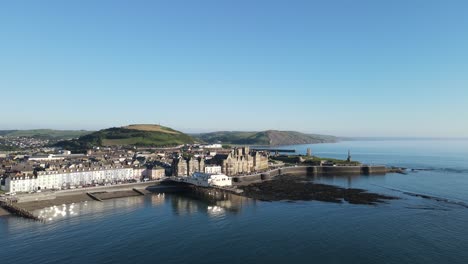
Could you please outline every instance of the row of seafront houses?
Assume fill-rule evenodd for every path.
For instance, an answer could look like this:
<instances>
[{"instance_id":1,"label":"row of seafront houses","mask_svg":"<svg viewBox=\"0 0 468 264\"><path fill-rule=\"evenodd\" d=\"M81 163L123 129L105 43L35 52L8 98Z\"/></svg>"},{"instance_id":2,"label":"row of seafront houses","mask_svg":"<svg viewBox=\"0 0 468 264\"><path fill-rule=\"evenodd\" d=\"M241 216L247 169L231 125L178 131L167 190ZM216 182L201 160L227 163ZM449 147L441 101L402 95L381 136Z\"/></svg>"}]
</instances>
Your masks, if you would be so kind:
<instances>
[{"instance_id":1,"label":"row of seafront houses","mask_svg":"<svg viewBox=\"0 0 468 264\"><path fill-rule=\"evenodd\" d=\"M32 173L17 173L6 177L4 186L2 184L2 190L13 193L20 192L32 192L42 190L57 190L70 189L115 183L119 182L140 181L142 173L141 169L137 169L120 166L110 167L81 168L68 170L48 171L39 171ZM221 173L216 170L208 173L196 172L191 176L178 178L183 182L205 187L212 186L232 186L232 178ZM165 177L165 173L164 169L156 168L158 169L148 169L144 175L149 179L154 180Z\"/></svg>"},{"instance_id":2,"label":"row of seafront houses","mask_svg":"<svg viewBox=\"0 0 468 264\"><path fill-rule=\"evenodd\" d=\"M123 166L112 166L101 166L45 171L21 172L10 173L5 179L3 184L1 185L1 189L7 192L30 192L42 190L58 190L109 184L121 182L139 181L144 177L153 180L165 177L165 170L162 168L135 168Z\"/></svg>"},{"instance_id":3,"label":"row of seafront houses","mask_svg":"<svg viewBox=\"0 0 468 264\"><path fill-rule=\"evenodd\" d=\"M41 190L60 190L111 184L121 182L139 181L143 178L150 180L156 180L165 177L165 170L159 167L149 168L135 168L123 166L96 166L93 167L66 169L46 171L20 172L11 173L6 177L3 185L1 185L1 189L7 192L13 193L20 192L33 192ZM213 185L220 186L232 186L232 178L222 174L220 166L207 166L204 172L196 172L192 175L187 177L180 177L181 181L201 186L209 186Z\"/></svg>"}]
</instances>

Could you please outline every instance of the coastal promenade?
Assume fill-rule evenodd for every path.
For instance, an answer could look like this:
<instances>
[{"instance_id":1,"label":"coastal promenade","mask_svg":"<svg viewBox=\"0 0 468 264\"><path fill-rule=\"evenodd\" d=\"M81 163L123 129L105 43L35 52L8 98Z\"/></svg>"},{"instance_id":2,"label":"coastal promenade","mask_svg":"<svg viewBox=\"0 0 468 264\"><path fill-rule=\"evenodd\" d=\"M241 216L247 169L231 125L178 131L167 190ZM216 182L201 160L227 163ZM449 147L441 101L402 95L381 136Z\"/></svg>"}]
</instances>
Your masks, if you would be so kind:
<instances>
[{"instance_id":1,"label":"coastal promenade","mask_svg":"<svg viewBox=\"0 0 468 264\"><path fill-rule=\"evenodd\" d=\"M244 175L232 176L234 185L243 185L270 179L276 176L288 174L297 175L307 176L328 175L374 175L372 174L380 175L385 174L391 171L392 169L382 165L361 165L359 166L289 166L273 169L268 171Z\"/></svg>"},{"instance_id":2,"label":"coastal promenade","mask_svg":"<svg viewBox=\"0 0 468 264\"><path fill-rule=\"evenodd\" d=\"M57 205L90 201L100 201L117 198L144 195L151 192L165 192L169 186L160 186L161 180L144 182L83 188L54 191L45 191L40 193L26 194L19 194L13 198L18 202L14 204L23 210L30 212L39 209ZM360 166L288 166L257 173L244 175L232 176L233 182L233 187L212 187L216 189L239 195L243 191L237 187L270 180L279 175L297 175L301 176L330 175L361 175L384 174L392 170L384 166L372 165L362 165ZM186 182L174 177L169 177L165 179L175 182ZM0 215L7 215L8 211L2 210Z\"/></svg>"},{"instance_id":3,"label":"coastal promenade","mask_svg":"<svg viewBox=\"0 0 468 264\"><path fill-rule=\"evenodd\" d=\"M22 203L35 201L55 199L58 197L70 196L84 194L88 193L105 192L109 192L126 191L131 190L134 188L145 188L152 185L158 184L161 181L148 181L146 182L121 184L104 186L92 187L71 189L56 191L51 191L49 192L45 191L40 193L26 194L20 194L15 196L18 202L18 203Z\"/></svg>"},{"instance_id":4,"label":"coastal promenade","mask_svg":"<svg viewBox=\"0 0 468 264\"><path fill-rule=\"evenodd\" d=\"M21 194L7 198L12 198L16 201L14 205L19 208L26 211L31 212L35 210L57 205L83 202L97 200L104 200L124 197L137 196L143 195L148 187L158 185L161 181L146 181L148 182L133 183L94 187L74 189L27 194ZM2 209L0 206L0 216L10 215L9 210ZM92 199L93 196L98 199Z\"/></svg>"}]
</instances>

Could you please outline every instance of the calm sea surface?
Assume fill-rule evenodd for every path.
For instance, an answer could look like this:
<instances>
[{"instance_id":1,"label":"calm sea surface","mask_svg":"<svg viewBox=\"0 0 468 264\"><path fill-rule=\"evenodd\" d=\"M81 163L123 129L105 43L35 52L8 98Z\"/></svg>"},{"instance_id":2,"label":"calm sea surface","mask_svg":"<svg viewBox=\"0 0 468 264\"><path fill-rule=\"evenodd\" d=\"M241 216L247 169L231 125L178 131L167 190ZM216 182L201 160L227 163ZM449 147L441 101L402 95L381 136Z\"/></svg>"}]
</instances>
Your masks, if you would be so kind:
<instances>
[{"instance_id":1,"label":"calm sea surface","mask_svg":"<svg viewBox=\"0 0 468 264\"><path fill-rule=\"evenodd\" d=\"M263 202L234 197L216 201L188 193L157 195L110 200L102 203L92 202L65 206L65 216L59 215L46 224L38 223L10 216L0 218L0 263L150 263L400 263L468 263L468 209L462 205L468 205L468 141L351 141L332 144L289 146L304 154L309 146L315 155L334 158L345 158L349 148L354 159L369 163L400 166L422 170L405 175L393 174L381 176L333 177L317 177L310 180L342 186L360 188L401 197L402 199L376 206L325 203L321 202ZM424 194L445 199L440 201L407 195L403 192ZM50 212L42 210L42 214L54 214Z\"/></svg>"}]
</instances>

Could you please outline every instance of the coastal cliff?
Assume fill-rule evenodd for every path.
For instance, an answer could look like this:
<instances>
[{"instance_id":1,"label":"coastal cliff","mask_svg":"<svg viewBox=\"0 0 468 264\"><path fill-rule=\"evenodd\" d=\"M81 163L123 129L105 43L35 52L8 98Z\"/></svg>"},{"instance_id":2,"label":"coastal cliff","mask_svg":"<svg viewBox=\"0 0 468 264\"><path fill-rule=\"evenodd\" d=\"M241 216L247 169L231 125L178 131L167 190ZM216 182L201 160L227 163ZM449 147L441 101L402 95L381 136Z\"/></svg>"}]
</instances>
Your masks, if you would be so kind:
<instances>
[{"instance_id":1,"label":"coastal cliff","mask_svg":"<svg viewBox=\"0 0 468 264\"><path fill-rule=\"evenodd\" d=\"M209 143L236 144L234 145L268 145L272 146L285 145L310 144L321 143L330 143L337 142L338 138L329 135L307 134L294 131L288 131L268 130L266 131L255 132L235 131L225 131L206 133L194 135L193 136L204 142Z\"/></svg>"}]
</instances>

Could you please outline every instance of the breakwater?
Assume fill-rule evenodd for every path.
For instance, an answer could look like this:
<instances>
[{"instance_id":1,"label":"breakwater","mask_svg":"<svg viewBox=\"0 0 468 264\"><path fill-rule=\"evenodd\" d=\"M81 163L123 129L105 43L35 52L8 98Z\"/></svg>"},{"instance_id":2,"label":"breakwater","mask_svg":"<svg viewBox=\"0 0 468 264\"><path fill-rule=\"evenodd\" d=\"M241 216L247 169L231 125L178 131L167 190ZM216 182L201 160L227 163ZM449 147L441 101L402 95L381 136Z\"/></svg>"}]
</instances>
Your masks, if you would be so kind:
<instances>
[{"instance_id":1,"label":"breakwater","mask_svg":"<svg viewBox=\"0 0 468 264\"><path fill-rule=\"evenodd\" d=\"M19 207L12 203L1 201L0 202L0 207L1 207L10 213L14 215L29 219L37 221L40 221L40 218L34 215L30 212L24 209Z\"/></svg>"},{"instance_id":2,"label":"breakwater","mask_svg":"<svg viewBox=\"0 0 468 264\"><path fill-rule=\"evenodd\" d=\"M252 174L250 175L234 176L233 179L234 184L246 184L270 179L276 176L283 175L300 175L304 176L331 175L380 175L385 174L390 170L384 166L377 166L363 165L361 166L305 166L285 167L276 169L261 173Z\"/></svg>"}]
</instances>

